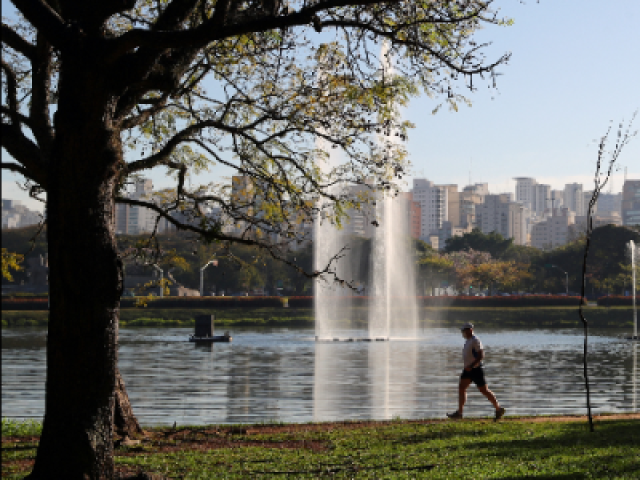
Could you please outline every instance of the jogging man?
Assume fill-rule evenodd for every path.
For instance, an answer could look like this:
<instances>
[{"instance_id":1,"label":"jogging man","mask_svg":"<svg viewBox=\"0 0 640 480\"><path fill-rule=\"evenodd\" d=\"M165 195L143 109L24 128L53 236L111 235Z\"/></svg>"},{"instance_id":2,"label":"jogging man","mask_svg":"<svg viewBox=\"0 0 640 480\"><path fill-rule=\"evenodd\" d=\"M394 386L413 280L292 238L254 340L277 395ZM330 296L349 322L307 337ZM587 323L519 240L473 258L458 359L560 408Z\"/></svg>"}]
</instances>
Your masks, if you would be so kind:
<instances>
[{"instance_id":1,"label":"jogging man","mask_svg":"<svg viewBox=\"0 0 640 480\"><path fill-rule=\"evenodd\" d=\"M482 344L479 338L473 334L473 324L467 323L461 327L462 334L466 341L463 350L463 360L464 368L460 377L459 390L459 406L457 411L446 415L452 419L459 419L463 418L463 411L467 396L467 389L472 382L475 383L478 389L491 403L495 409L495 421L499 420L505 414L505 409L501 407L492 391L487 387L482 366L482 361L484 358L484 353Z\"/></svg>"}]
</instances>

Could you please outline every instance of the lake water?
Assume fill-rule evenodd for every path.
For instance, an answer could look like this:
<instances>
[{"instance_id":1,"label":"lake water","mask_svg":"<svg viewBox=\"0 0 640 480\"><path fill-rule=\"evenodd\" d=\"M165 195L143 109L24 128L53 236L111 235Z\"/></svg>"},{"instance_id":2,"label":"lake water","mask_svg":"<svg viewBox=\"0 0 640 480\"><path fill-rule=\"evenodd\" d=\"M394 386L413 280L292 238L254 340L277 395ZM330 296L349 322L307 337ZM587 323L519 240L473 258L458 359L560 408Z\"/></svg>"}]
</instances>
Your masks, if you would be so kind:
<instances>
[{"instance_id":1,"label":"lake water","mask_svg":"<svg viewBox=\"0 0 640 480\"><path fill-rule=\"evenodd\" d=\"M122 329L120 340L120 366L136 416L143 425L245 423L274 421L299 422L353 419L374 419L443 417L457 408L457 385L460 372L463 339L457 330L436 328L423 331L417 340L381 342L316 343L312 329L234 329L232 343L198 346L187 341L192 329ZM486 352L485 370L488 383L509 415L586 413L582 364L582 330L500 330L478 330ZM622 340L622 331L594 330L591 334L589 359L594 413L640 411L640 343ZM45 354L46 331L42 329L4 328L2 334L2 417L42 418L44 406ZM466 416L488 416L493 412L489 403L472 385L465 411Z\"/></svg>"}]
</instances>

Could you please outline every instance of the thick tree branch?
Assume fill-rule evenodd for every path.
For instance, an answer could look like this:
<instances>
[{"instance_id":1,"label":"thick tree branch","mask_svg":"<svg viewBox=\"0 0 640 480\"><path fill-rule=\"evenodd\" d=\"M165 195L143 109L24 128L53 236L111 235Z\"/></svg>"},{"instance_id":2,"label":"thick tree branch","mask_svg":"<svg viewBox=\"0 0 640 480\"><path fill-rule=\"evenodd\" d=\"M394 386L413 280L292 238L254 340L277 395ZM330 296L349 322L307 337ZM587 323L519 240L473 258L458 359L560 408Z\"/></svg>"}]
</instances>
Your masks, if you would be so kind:
<instances>
[{"instance_id":1,"label":"thick tree branch","mask_svg":"<svg viewBox=\"0 0 640 480\"><path fill-rule=\"evenodd\" d=\"M43 34L50 44L59 49L63 48L68 42L73 40L74 35L69 27L60 15L42 0L11 0L15 6L39 33Z\"/></svg>"},{"instance_id":2,"label":"thick tree branch","mask_svg":"<svg viewBox=\"0 0 640 480\"><path fill-rule=\"evenodd\" d=\"M255 140L247 135L245 131L255 128L256 125L269 119L269 116L264 116L247 125L240 127L234 127L227 125L220 121L214 120L203 121L189 126L171 138L158 153L144 159L129 163L126 168L127 174L149 169L161 165L167 165L170 160L170 156L179 144L193 140L192 136L197 133L206 128L214 128L231 134L235 134L243 136L253 142Z\"/></svg>"},{"instance_id":3,"label":"thick tree branch","mask_svg":"<svg viewBox=\"0 0 640 480\"><path fill-rule=\"evenodd\" d=\"M4 72L6 77L6 84L9 108L3 109L3 113L9 116L13 125L19 127L21 122L21 116L19 110L17 95L17 90L18 80L15 71L2 59L0 66Z\"/></svg>"},{"instance_id":4,"label":"thick tree branch","mask_svg":"<svg viewBox=\"0 0 640 480\"><path fill-rule=\"evenodd\" d=\"M15 111L4 105L0 106L0 111L5 115L6 115L12 119L13 124L18 125L23 124L30 128L31 128L31 123L30 119L21 113Z\"/></svg>"},{"instance_id":5,"label":"thick tree branch","mask_svg":"<svg viewBox=\"0 0 640 480\"><path fill-rule=\"evenodd\" d=\"M36 47L32 44L23 39L23 38L10 27L4 23L2 23L1 35L1 39L3 43L20 53L30 60L33 60L36 54Z\"/></svg>"},{"instance_id":6,"label":"thick tree branch","mask_svg":"<svg viewBox=\"0 0 640 480\"><path fill-rule=\"evenodd\" d=\"M261 16L257 18L235 23L228 22L228 14L216 12L210 19L199 26L188 30L170 31L158 29L151 30L133 29L110 42L111 58L115 59L137 48L147 48L157 51L178 48L200 48L211 42L240 35L311 24L314 20L317 13L332 8L351 6L363 6L387 3L381 0L326 0L304 8L300 11L278 16Z\"/></svg>"},{"instance_id":7,"label":"thick tree branch","mask_svg":"<svg viewBox=\"0 0 640 480\"><path fill-rule=\"evenodd\" d=\"M22 166L15 163L3 162L2 161L1 166L2 169L12 171L18 173L22 175L26 178L30 178L30 177L26 169Z\"/></svg>"},{"instance_id":8,"label":"thick tree branch","mask_svg":"<svg viewBox=\"0 0 640 480\"><path fill-rule=\"evenodd\" d=\"M3 133L2 138L2 147L18 162L25 167L26 177L39 184L46 189L47 181L47 176L45 166L45 162L42 158L40 148L24 135L19 126L3 123L2 126Z\"/></svg>"},{"instance_id":9,"label":"thick tree branch","mask_svg":"<svg viewBox=\"0 0 640 480\"><path fill-rule=\"evenodd\" d=\"M47 155L50 150L53 141L54 135L49 112L49 106L51 95L52 53L52 48L43 35L37 35L37 52L32 62L32 90L31 105L29 117L31 121L31 128L43 152Z\"/></svg>"}]
</instances>

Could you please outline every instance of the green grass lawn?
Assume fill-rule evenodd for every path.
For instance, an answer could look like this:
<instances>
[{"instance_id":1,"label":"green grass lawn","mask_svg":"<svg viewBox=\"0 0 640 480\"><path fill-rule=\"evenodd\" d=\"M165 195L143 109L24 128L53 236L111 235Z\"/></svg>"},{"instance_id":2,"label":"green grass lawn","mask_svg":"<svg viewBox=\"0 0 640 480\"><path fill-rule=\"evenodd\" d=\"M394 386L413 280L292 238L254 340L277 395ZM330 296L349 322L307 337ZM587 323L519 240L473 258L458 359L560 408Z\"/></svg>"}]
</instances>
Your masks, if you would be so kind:
<instances>
[{"instance_id":1,"label":"green grass lawn","mask_svg":"<svg viewBox=\"0 0 640 480\"><path fill-rule=\"evenodd\" d=\"M507 418L497 423L487 419L456 421L405 421L319 424L186 427L154 429L138 444L116 448L116 466L121 473L133 474L142 471L183 479L323 478L394 479L477 479L484 478L507 479L522 478L569 479L604 478L613 479L640 479L640 418L636 414L634 419L602 416L597 419L595 433L590 433L585 421L567 421L550 418L524 419ZM3 420L3 478L20 478L30 470L38 437L8 437ZM20 430L23 435L39 433L36 427L20 428L7 422L6 430Z\"/></svg>"}]
</instances>

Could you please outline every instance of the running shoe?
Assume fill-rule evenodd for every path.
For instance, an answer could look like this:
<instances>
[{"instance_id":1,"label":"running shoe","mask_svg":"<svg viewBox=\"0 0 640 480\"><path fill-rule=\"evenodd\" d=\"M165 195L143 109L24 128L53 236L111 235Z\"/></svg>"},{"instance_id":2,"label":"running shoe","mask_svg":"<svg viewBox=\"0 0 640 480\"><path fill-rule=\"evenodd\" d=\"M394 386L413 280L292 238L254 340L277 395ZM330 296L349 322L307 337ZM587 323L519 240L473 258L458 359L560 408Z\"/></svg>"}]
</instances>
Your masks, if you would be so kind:
<instances>
[{"instance_id":1,"label":"running shoe","mask_svg":"<svg viewBox=\"0 0 640 480\"><path fill-rule=\"evenodd\" d=\"M453 413L450 413L452 414L447 413L447 417L451 419L462 419L463 417L463 415L457 411Z\"/></svg>"},{"instance_id":2,"label":"running shoe","mask_svg":"<svg viewBox=\"0 0 640 480\"><path fill-rule=\"evenodd\" d=\"M503 416L505 412L505 408L500 407L500 408L496 410L495 415L495 421L500 420Z\"/></svg>"}]
</instances>

